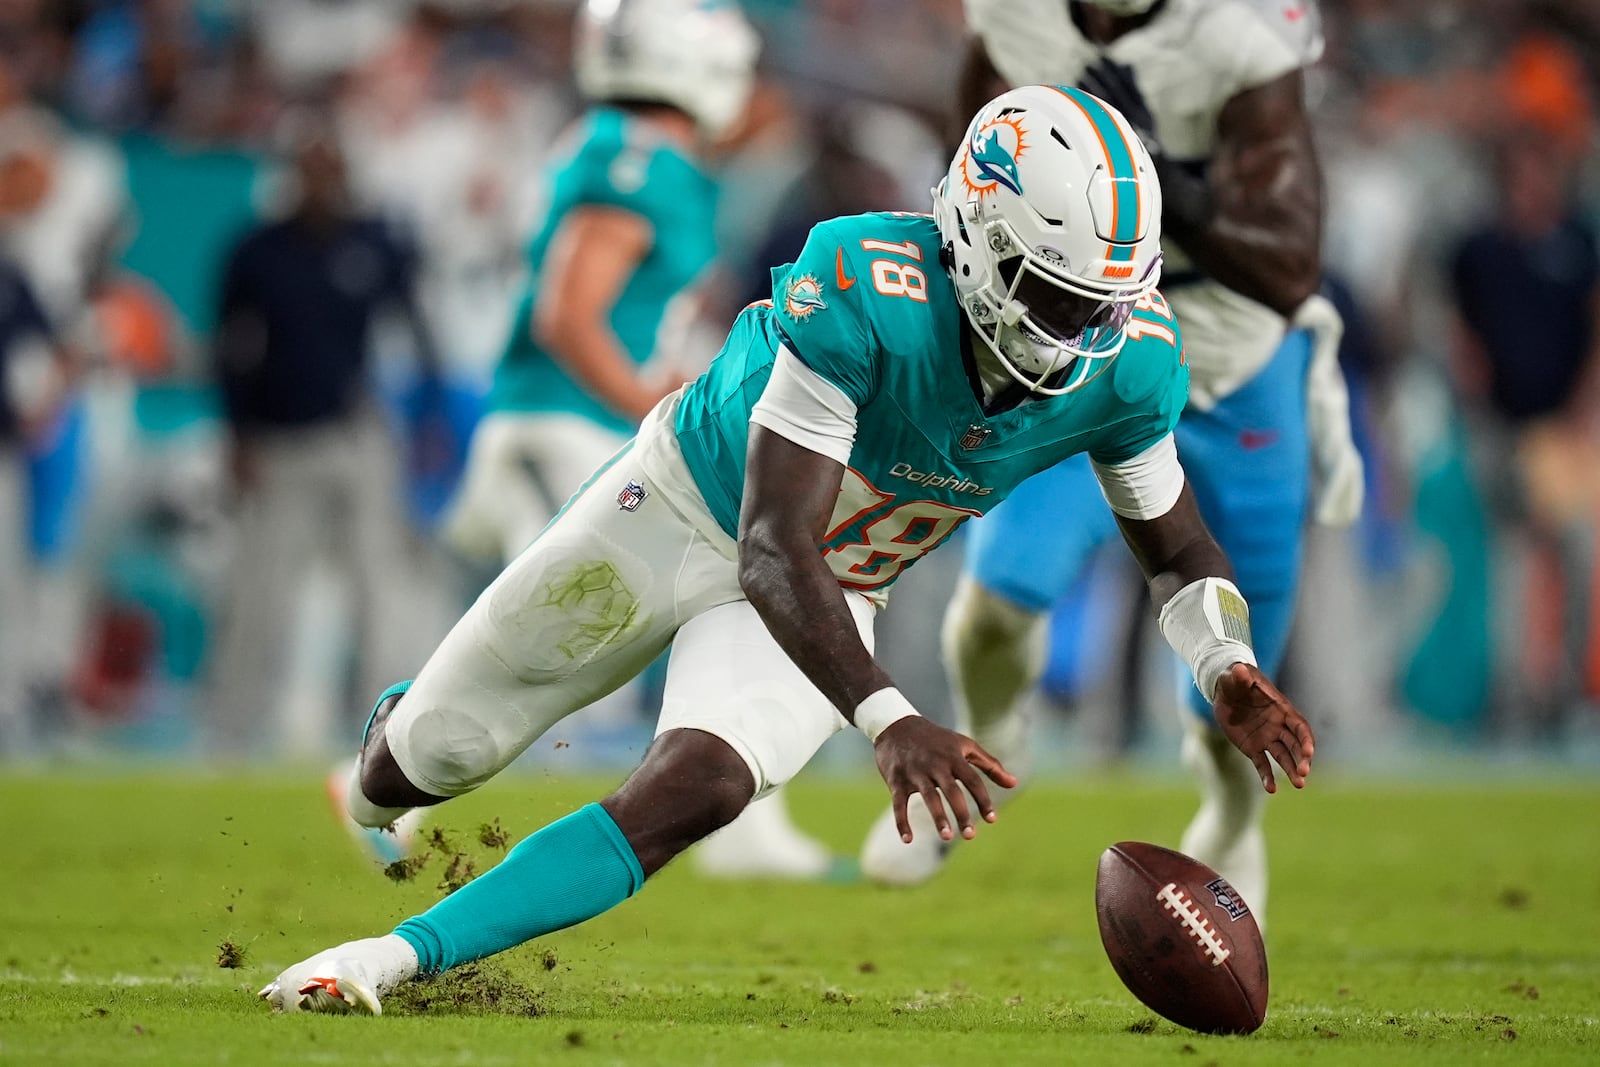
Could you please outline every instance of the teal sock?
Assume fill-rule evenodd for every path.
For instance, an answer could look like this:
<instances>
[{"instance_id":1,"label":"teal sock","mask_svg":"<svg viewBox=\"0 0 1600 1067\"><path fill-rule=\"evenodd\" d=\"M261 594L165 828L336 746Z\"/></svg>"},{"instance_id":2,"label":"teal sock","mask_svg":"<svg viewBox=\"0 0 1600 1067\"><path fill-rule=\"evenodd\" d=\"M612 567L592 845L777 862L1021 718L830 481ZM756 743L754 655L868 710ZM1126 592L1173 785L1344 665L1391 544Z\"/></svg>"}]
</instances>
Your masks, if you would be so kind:
<instances>
[{"instance_id":1,"label":"teal sock","mask_svg":"<svg viewBox=\"0 0 1600 1067\"><path fill-rule=\"evenodd\" d=\"M421 915L406 920L394 931L416 950L422 975L429 975L506 950L531 939L591 919L627 899L644 884L644 873L632 848L605 808L593 803L525 838L493 869L464 886Z\"/></svg>"}]
</instances>

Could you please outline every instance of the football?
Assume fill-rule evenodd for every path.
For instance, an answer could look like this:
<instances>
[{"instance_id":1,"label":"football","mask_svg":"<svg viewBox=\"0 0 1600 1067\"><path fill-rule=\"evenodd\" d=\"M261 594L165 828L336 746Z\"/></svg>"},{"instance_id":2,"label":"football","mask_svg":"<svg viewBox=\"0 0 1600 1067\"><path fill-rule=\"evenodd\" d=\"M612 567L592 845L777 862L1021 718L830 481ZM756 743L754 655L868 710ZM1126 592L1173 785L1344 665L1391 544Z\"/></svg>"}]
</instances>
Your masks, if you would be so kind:
<instances>
[{"instance_id":1,"label":"football","mask_svg":"<svg viewBox=\"0 0 1600 1067\"><path fill-rule=\"evenodd\" d=\"M1105 850L1098 863L1096 908L1102 944L1117 974L1133 994L1153 1011L1181 1026L1206 1033L1251 1033L1265 1020L1268 995L1268 966L1260 930L1246 903L1217 872L1181 853L1144 842L1121 842Z\"/></svg>"}]
</instances>

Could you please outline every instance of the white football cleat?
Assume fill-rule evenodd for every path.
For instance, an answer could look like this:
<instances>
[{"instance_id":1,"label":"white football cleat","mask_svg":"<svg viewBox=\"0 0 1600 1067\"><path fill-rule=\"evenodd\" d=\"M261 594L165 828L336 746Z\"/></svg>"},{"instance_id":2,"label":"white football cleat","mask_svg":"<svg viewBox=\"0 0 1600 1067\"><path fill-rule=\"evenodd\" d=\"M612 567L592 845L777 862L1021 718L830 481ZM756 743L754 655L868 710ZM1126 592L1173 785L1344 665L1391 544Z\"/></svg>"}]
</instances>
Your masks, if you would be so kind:
<instances>
[{"instance_id":1,"label":"white football cleat","mask_svg":"<svg viewBox=\"0 0 1600 1067\"><path fill-rule=\"evenodd\" d=\"M382 1015L381 997L418 973L418 959L410 944L396 934L349 942L317 954L286 969L257 994L277 1012L304 1011L341 1014L360 1013Z\"/></svg>"},{"instance_id":2,"label":"white football cleat","mask_svg":"<svg viewBox=\"0 0 1600 1067\"><path fill-rule=\"evenodd\" d=\"M334 958L324 955L287 969L257 994L277 1012L304 1011L339 1014L359 1013L382 1015L382 1007L376 990L359 961L348 958Z\"/></svg>"},{"instance_id":3,"label":"white football cleat","mask_svg":"<svg viewBox=\"0 0 1600 1067\"><path fill-rule=\"evenodd\" d=\"M919 885L930 880L942 870L954 846L963 840L957 828L955 838L943 841L921 794L914 794L908 800L907 813L914 839L909 845L901 840L892 807L886 808L870 829L863 843L860 859L862 874L870 881L887 886L906 887ZM1022 788L1006 789L988 782L988 792L998 812ZM976 827L987 826L977 814L977 804L963 786L969 808L974 814ZM951 827L957 827L951 813Z\"/></svg>"},{"instance_id":4,"label":"white football cleat","mask_svg":"<svg viewBox=\"0 0 1600 1067\"><path fill-rule=\"evenodd\" d=\"M731 879L821 880L830 877L834 870L834 856L827 847L802 832L791 820L780 790L753 802L736 819L701 842L692 853L696 870L705 877Z\"/></svg>"},{"instance_id":5,"label":"white football cleat","mask_svg":"<svg viewBox=\"0 0 1600 1067\"><path fill-rule=\"evenodd\" d=\"M957 838L948 842L941 839L921 794L910 796L907 813L914 839L909 845L903 842L896 824L892 807L886 808L870 829L863 843L860 860L863 875L870 881L884 885L904 887L919 885L933 878L942 869Z\"/></svg>"},{"instance_id":6,"label":"white football cleat","mask_svg":"<svg viewBox=\"0 0 1600 1067\"><path fill-rule=\"evenodd\" d=\"M326 792L336 818L364 854L385 867L407 858L413 853L420 826L427 809L416 808L399 817L389 827L377 828L363 826L355 821L349 810L349 791L359 762L353 758L334 766L325 781Z\"/></svg>"}]
</instances>

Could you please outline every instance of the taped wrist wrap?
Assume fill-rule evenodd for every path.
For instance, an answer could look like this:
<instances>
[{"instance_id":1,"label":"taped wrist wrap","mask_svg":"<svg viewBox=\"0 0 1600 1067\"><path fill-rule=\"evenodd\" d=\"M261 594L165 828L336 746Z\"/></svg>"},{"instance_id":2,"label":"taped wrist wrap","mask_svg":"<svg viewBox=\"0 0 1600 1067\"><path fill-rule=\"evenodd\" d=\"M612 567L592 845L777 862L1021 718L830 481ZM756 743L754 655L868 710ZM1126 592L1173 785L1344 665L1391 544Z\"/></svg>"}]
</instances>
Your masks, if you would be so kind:
<instances>
[{"instance_id":1,"label":"taped wrist wrap","mask_svg":"<svg viewBox=\"0 0 1600 1067\"><path fill-rule=\"evenodd\" d=\"M1186 585L1166 603L1159 616L1160 627L1169 644L1189 665L1198 688L1208 701L1214 700L1218 680L1237 662L1257 664L1251 644L1248 606L1236 586L1225 578L1210 577Z\"/></svg>"},{"instance_id":2,"label":"taped wrist wrap","mask_svg":"<svg viewBox=\"0 0 1600 1067\"><path fill-rule=\"evenodd\" d=\"M920 714L896 688L890 687L872 693L857 706L854 715L854 724L875 744L879 736L886 728L902 719Z\"/></svg>"}]
</instances>

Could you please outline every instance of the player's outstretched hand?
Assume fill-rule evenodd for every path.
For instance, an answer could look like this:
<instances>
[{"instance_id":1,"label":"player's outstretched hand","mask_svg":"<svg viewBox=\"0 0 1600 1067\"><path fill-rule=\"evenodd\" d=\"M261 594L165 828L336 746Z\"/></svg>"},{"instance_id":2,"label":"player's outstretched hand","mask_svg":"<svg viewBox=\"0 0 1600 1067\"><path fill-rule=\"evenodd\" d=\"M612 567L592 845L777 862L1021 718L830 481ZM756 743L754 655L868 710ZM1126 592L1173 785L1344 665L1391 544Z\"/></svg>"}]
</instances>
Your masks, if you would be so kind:
<instances>
[{"instance_id":1,"label":"player's outstretched hand","mask_svg":"<svg viewBox=\"0 0 1600 1067\"><path fill-rule=\"evenodd\" d=\"M1257 667L1236 662L1218 682L1213 708L1213 716L1232 744L1253 761L1266 792L1275 793L1277 788L1271 762L1276 761L1296 788L1303 788L1310 773L1314 746L1314 735L1306 719Z\"/></svg>"},{"instance_id":2,"label":"player's outstretched hand","mask_svg":"<svg viewBox=\"0 0 1600 1067\"><path fill-rule=\"evenodd\" d=\"M977 834L966 796L969 792L983 820L993 823L997 815L982 776L1005 788L1015 788L1018 779L972 739L918 716L909 716L890 725L878 736L875 746L876 764L891 792L894 817L903 842L910 843L913 837L906 807L911 796L920 792L943 840L952 840L955 835L945 805L947 801L962 836L969 840Z\"/></svg>"}]
</instances>

